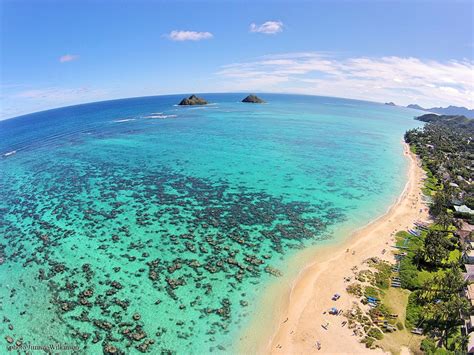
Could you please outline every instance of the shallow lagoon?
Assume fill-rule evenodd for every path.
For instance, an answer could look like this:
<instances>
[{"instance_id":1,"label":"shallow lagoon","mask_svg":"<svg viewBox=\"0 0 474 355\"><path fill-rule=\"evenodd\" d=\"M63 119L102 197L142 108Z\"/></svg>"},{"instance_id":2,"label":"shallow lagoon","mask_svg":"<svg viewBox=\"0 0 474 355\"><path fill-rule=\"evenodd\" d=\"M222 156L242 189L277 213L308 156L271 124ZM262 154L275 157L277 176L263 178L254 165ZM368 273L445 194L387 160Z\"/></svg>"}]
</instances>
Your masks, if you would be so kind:
<instances>
[{"instance_id":1,"label":"shallow lagoon","mask_svg":"<svg viewBox=\"0 0 474 355\"><path fill-rule=\"evenodd\" d=\"M248 319L257 298L269 280L285 273L285 262L296 250L332 239L341 223L360 226L384 212L404 188L406 163L400 143L405 130L419 125L412 119L416 111L366 102L320 97L285 95L260 95L269 102L263 105L239 103L244 94L210 94L203 96L213 104L205 107L177 107L181 96L164 96L102 102L48 111L0 122L1 185L0 220L0 308L3 318L0 335L35 345L63 343L78 345L81 353L97 353L115 348L126 353L144 351L190 353L232 351L236 335Z\"/></svg>"}]
</instances>

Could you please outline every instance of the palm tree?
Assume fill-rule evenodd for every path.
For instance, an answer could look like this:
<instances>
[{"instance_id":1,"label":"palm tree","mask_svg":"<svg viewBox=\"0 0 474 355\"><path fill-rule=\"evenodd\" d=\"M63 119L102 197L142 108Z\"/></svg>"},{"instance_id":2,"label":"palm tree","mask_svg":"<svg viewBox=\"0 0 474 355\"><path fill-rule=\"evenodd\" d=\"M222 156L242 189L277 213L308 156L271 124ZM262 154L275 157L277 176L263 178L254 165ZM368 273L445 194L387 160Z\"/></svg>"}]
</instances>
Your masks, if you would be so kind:
<instances>
[{"instance_id":1,"label":"palm tree","mask_svg":"<svg viewBox=\"0 0 474 355\"><path fill-rule=\"evenodd\" d=\"M440 265L449 255L449 243L446 238L445 231L429 230L425 238L424 243L424 257L427 262L436 265Z\"/></svg>"},{"instance_id":2,"label":"palm tree","mask_svg":"<svg viewBox=\"0 0 474 355\"><path fill-rule=\"evenodd\" d=\"M447 232L452 223L452 218L451 214L444 210L437 216L436 220L436 224L440 225Z\"/></svg>"}]
</instances>

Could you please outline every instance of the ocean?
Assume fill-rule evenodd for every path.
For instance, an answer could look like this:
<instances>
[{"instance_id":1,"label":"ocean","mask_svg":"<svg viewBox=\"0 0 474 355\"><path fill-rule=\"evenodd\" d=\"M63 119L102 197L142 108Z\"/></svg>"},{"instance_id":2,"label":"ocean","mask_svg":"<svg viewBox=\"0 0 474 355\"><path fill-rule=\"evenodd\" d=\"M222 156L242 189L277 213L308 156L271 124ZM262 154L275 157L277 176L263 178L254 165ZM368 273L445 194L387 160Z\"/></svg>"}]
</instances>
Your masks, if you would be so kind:
<instances>
[{"instance_id":1,"label":"ocean","mask_svg":"<svg viewBox=\"0 0 474 355\"><path fill-rule=\"evenodd\" d=\"M246 104L239 101L247 94L201 94L210 105L182 107L176 105L185 95L159 96L117 100L73 106L36 113L0 122L0 308L3 319L0 330L4 345L41 346L70 346L78 353L184 353L232 352L239 334L249 321L267 284L285 275L288 260L302 249L337 242L337 231L343 226L360 227L385 212L401 193L406 182L407 161L403 156L402 138L405 130L421 125L412 119L418 111L368 102L316 96L260 94L267 104Z\"/></svg>"}]
</instances>

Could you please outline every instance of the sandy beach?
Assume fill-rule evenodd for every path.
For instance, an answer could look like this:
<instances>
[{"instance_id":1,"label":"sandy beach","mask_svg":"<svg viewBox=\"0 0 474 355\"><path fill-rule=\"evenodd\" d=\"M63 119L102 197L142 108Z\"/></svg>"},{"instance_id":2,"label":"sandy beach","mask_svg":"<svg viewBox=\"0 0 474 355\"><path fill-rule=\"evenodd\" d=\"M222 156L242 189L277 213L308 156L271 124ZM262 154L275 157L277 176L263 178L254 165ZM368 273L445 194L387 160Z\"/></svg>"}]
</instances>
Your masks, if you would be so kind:
<instances>
[{"instance_id":1,"label":"sandy beach","mask_svg":"<svg viewBox=\"0 0 474 355\"><path fill-rule=\"evenodd\" d=\"M314 257L315 262L311 263L302 270L289 288L282 305L277 307L279 323L270 339L259 339L261 343L252 349L257 353L292 354L327 353L347 354L368 353L382 353L381 349L369 351L348 328L341 325L345 318L341 316L333 316L322 313L335 306L344 310L349 309L355 299L346 292L347 283L343 278L353 276L353 266L361 267L367 258L376 256L389 261L394 261L390 248L394 243L394 233L412 227L415 220L428 220L427 210L421 199L421 187L423 183L424 173L416 156L409 151L408 145L404 144L404 154L409 160L408 179L405 189L395 204L383 215L366 226L356 231L345 242L335 246L321 249ZM337 302L330 300L336 292L342 296ZM318 340L322 344L319 351L315 345ZM329 323L327 330L321 326ZM383 253L384 248L389 252Z\"/></svg>"}]
</instances>

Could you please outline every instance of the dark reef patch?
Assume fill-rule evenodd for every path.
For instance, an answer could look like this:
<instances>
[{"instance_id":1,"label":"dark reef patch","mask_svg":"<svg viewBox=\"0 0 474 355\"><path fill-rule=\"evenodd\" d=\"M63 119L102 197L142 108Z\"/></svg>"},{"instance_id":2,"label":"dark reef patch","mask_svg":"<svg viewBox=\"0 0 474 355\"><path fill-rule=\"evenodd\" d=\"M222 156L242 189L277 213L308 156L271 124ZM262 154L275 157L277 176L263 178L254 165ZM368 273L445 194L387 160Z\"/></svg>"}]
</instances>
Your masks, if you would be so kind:
<instances>
[{"instance_id":1,"label":"dark reef patch","mask_svg":"<svg viewBox=\"0 0 474 355\"><path fill-rule=\"evenodd\" d=\"M252 300L245 295L245 286L259 283L262 277L268 274L278 277L282 273L273 264L290 249L303 247L305 241L328 238L327 226L342 221L342 212L332 208L329 203L314 204L296 201L286 201L280 197L231 185L224 180L212 181L184 175L170 170L144 171L110 163L83 163L67 165L53 162L47 171L29 175L28 185L20 185L13 176L3 183L2 198L6 207L1 208L0 231L5 238L0 247L0 261L10 268L21 266L26 274L34 276L38 282L48 287L56 319L84 349L99 343L104 354L124 354L132 351L157 353L170 351L159 340L171 332L193 350L192 334L204 332L210 349L224 350L227 344L219 344L219 335L227 333L231 323L240 321L235 316L238 308L247 308ZM23 317L31 317L32 307L14 304L24 309ZM26 334L6 337L8 344ZM7 328L10 322L3 322L4 334L10 334ZM206 327L198 326L195 319L206 322ZM149 312L157 312L153 318Z\"/></svg>"}]
</instances>

